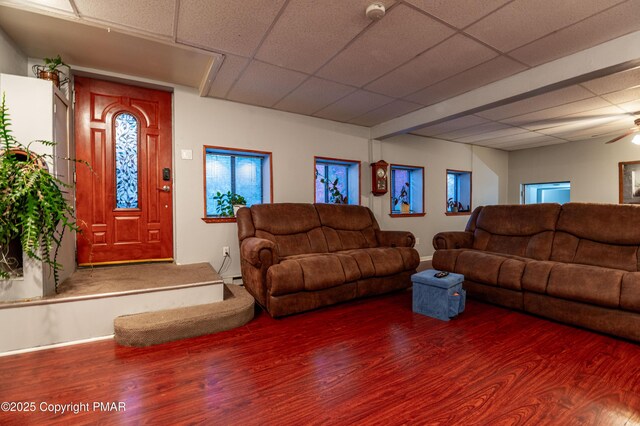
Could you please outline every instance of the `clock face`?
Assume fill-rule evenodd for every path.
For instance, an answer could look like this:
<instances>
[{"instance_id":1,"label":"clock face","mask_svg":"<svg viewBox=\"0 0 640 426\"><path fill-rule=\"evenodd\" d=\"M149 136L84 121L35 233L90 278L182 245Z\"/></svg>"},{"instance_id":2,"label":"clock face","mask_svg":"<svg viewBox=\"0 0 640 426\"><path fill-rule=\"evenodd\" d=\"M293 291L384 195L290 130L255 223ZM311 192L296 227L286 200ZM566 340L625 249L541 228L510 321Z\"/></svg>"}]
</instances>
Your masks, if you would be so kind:
<instances>
[{"instance_id":1,"label":"clock face","mask_svg":"<svg viewBox=\"0 0 640 426\"><path fill-rule=\"evenodd\" d=\"M384 169L381 168L377 170L377 176L380 178L384 178L386 174Z\"/></svg>"}]
</instances>

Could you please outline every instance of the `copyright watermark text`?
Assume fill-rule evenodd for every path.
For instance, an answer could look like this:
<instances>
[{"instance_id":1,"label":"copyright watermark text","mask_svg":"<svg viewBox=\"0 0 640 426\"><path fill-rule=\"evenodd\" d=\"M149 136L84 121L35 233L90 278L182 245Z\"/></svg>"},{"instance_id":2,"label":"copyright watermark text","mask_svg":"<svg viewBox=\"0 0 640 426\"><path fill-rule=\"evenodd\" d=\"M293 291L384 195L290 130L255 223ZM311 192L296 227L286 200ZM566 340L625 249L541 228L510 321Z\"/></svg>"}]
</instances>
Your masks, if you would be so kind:
<instances>
[{"instance_id":1,"label":"copyright watermark text","mask_svg":"<svg viewBox=\"0 0 640 426\"><path fill-rule=\"evenodd\" d=\"M63 404L57 403L52 403L44 401L9 401L0 403L0 412L47 412L57 414L62 414L69 413L78 414L84 412L122 412L126 411L126 403L121 401L104 401L82 402L72 402Z\"/></svg>"}]
</instances>

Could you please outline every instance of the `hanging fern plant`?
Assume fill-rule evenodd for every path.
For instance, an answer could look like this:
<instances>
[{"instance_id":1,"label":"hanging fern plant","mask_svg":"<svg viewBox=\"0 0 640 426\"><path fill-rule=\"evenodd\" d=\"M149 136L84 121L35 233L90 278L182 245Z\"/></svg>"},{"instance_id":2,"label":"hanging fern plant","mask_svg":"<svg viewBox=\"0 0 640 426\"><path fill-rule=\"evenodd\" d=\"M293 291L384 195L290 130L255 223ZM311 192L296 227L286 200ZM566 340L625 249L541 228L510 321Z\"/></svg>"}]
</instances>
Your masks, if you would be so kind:
<instances>
[{"instance_id":1,"label":"hanging fern plant","mask_svg":"<svg viewBox=\"0 0 640 426\"><path fill-rule=\"evenodd\" d=\"M52 267L57 292L60 265L57 261L57 251L61 244L65 231L79 231L75 218L73 208L66 200L64 190L71 186L48 173L45 160L54 158L49 154L38 155L30 150L30 145L23 145L14 138L10 129L10 120L3 93L0 109L0 249L5 250L13 240L20 239L22 250L28 257L44 262ZM6 279L11 276L7 270L0 268L0 279ZM41 140L37 142L50 147L56 143Z\"/></svg>"}]
</instances>

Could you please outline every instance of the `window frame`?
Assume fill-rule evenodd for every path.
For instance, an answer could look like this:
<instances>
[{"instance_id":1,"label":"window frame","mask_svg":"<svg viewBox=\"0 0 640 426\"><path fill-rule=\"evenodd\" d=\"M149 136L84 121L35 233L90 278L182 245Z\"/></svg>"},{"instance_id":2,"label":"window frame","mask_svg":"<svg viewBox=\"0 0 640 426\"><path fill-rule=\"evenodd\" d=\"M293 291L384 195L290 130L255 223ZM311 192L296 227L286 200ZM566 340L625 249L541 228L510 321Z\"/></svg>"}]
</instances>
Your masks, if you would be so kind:
<instances>
[{"instance_id":1,"label":"window frame","mask_svg":"<svg viewBox=\"0 0 640 426\"><path fill-rule=\"evenodd\" d=\"M207 217L207 186L206 177L207 155L207 150L218 151L223 155L227 155L231 156L235 154L239 156L254 157L262 157L265 161L268 160L269 173L269 202L264 202L265 195L264 186L264 168L263 171L263 204L273 203L273 152L236 148L207 145L203 145L203 204L203 209L204 213L202 220L206 223L232 223L237 222L236 217Z\"/></svg>"},{"instance_id":2,"label":"window frame","mask_svg":"<svg viewBox=\"0 0 640 426\"><path fill-rule=\"evenodd\" d=\"M565 181L557 181L545 182L523 183L520 184L520 205L526 205L541 204L539 203L525 203L525 195L526 187L530 185L541 185L564 184L569 184L569 192L571 189L571 180ZM540 190L538 188L538 193Z\"/></svg>"},{"instance_id":3,"label":"window frame","mask_svg":"<svg viewBox=\"0 0 640 426\"><path fill-rule=\"evenodd\" d=\"M425 168L422 166L417 166L393 163L395 164L389 164L389 203L390 212L389 216L393 218L406 217L423 217L427 215L425 207L426 205L425 182ZM396 213L393 209L393 176L394 168L406 169L410 171L415 170L420 170L422 178L422 212L408 213Z\"/></svg>"},{"instance_id":4,"label":"window frame","mask_svg":"<svg viewBox=\"0 0 640 426\"><path fill-rule=\"evenodd\" d=\"M356 167L357 169L358 182L357 183L357 204L352 204L350 203L346 205L361 205L361 187L362 183L361 178L361 160L355 160L335 158L330 157L314 156L313 173L313 202L318 203L316 200L316 173L318 161L321 163L327 163L344 164L350 167ZM348 176L347 181L348 183ZM348 192L348 185L347 190Z\"/></svg>"},{"instance_id":5,"label":"window frame","mask_svg":"<svg viewBox=\"0 0 640 426\"><path fill-rule=\"evenodd\" d=\"M445 216L466 216L471 214L473 210L472 197L473 186L472 175L472 171L451 169L446 169L445 180ZM451 174L460 174L464 173L469 175L469 210L462 212L448 212L448 175ZM458 184L457 179L456 181L456 187Z\"/></svg>"}]
</instances>

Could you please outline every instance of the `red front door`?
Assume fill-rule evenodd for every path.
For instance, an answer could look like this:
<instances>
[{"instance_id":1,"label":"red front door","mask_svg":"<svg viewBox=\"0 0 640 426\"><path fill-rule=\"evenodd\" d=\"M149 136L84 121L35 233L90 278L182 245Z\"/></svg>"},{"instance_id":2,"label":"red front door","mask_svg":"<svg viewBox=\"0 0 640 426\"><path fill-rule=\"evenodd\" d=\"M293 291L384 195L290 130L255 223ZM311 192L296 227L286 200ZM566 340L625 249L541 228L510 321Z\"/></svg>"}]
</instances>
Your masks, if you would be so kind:
<instances>
[{"instance_id":1,"label":"red front door","mask_svg":"<svg viewBox=\"0 0 640 426\"><path fill-rule=\"evenodd\" d=\"M79 265L159 260L173 260L172 173L172 132L171 93L81 77L75 77L75 131L76 159L89 162L91 169L78 163L76 181L77 217L83 231L77 239Z\"/></svg>"}]
</instances>

